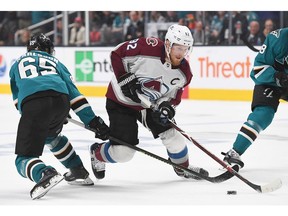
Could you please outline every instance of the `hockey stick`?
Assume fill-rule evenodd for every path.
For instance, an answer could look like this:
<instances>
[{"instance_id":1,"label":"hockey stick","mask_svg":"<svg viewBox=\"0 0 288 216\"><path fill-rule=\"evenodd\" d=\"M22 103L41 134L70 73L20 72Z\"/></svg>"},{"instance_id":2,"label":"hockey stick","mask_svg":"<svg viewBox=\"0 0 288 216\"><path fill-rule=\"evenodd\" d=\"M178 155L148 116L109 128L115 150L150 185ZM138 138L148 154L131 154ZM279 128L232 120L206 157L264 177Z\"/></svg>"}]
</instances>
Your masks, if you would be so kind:
<instances>
[{"instance_id":1,"label":"hockey stick","mask_svg":"<svg viewBox=\"0 0 288 216\"><path fill-rule=\"evenodd\" d=\"M223 182L229 179L234 176L234 175L227 171L217 176L212 177L206 176L182 166L174 163L172 161L168 160L150 152L138 147L125 142L114 137L110 136L109 139L114 141L120 144L131 148L135 150L145 154L153 158L161 161L167 164L171 165L176 168L177 168L206 180L213 183L218 183ZM67 118L68 121L83 128L87 129L93 132L95 132L95 130L83 124L83 123L71 118ZM236 165L232 168L237 171L239 170L239 169L238 165Z\"/></svg>"},{"instance_id":2,"label":"hockey stick","mask_svg":"<svg viewBox=\"0 0 288 216\"><path fill-rule=\"evenodd\" d=\"M223 161L209 151L200 144L185 132L176 125L173 121L169 120L171 126L179 132L187 139L199 148L217 162L222 166L230 173L237 177L255 190L260 193L263 193L272 192L278 189L282 186L282 182L281 179L277 179L272 182L265 185L257 185L251 182L242 176L232 167L228 165ZM154 105L152 104L148 98L147 98L142 94L138 94L138 96L144 106L153 110L155 109Z\"/></svg>"},{"instance_id":3,"label":"hockey stick","mask_svg":"<svg viewBox=\"0 0 288 216\"><path fill-rule=\"evenodd\" d=\"M245 45L251 50L255 52L259 52L260 50L256 48L250 43L249 43L247 39L243 37L241 37L242 40Z\"/></svg>"}]
</instances>

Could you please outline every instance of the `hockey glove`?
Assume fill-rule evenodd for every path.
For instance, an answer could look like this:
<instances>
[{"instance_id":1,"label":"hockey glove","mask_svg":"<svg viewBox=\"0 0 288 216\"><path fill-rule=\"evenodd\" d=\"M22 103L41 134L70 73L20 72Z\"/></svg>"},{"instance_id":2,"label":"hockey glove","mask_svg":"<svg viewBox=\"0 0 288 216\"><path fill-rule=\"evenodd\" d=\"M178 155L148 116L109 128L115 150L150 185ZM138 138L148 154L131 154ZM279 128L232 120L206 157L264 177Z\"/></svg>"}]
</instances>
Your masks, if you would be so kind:
<instances>
[{"instance_id":1,"label":"hockey glove","mask_svg":"<svg viewBox=\"0 0 288 216\"><path fill-rule=\"evenodd\" d=\"M123 94L127 97L134 101L134 102L141 103L141 102L137 95L137 90L138 92L139 93L143 93L141 89L141 86L139 82L137 77L134 75L136 74L128 73L119 78L118 83L121 88Z\"/></svg>"},{"instance_id":2,"label":"hockey glove","mask_svg":"<svg viewBox=\"0 0 288 216\"><path fill-rule=\"evenodd\" d=\"M103 140L107 140L109 137L110 130L108 126L107 126L102 118L98 116L97 116L93 118L88 125L88 126L96 131L95 134L95 138L99 138Z\"/></svg>"},{"instance_id":3,"label":"hockey glove","mask_svg":"<svg viewBox=\"0 0 288 216\"><path fill-rule=\"evenodd\" d=\"M278 72L275 72L274 76L276 84L278 85L276 86L287 88L288 86L288 75L284 72L280 71L282 72L276 71Z\"/></svg>"},{"instance_id":4,"label":"hockey glove","mask_svg":"<svg viewBox=\"0 0 288 216\"><path fill-rule=\"evenodd\" d=\"M152 117L155 123L159 124L163 126L166 126L170 124L169 120L173 119L173 118L175 115L175 110L169 101L164 101L159 105L157 110L156 110L152 113Z\"/></svg>"}]
</instances>

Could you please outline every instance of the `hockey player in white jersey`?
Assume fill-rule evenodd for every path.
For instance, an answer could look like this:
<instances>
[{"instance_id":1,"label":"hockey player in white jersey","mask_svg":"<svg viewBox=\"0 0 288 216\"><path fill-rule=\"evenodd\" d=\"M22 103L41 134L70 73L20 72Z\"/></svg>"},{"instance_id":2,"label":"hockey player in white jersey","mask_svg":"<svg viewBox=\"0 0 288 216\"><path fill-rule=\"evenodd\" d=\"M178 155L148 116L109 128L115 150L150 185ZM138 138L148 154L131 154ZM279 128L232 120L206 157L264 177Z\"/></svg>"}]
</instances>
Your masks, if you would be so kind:
<instances>
[{"instance_id":1,"label":"hockey player in white jersey","mask_svg":"<svg viewBox=\"0 0 288 216\"><path fill-rule=\"evenodd\" d=\"M110 135L118 139L133 145L139 144L138 135L138 121L151 131L155 139L159 137L167 150L169 160L184 167L208 176L208 172L204 168L195 167L189 164L189 160L188 149L185 142L185 138L177 131L169 125L168 119L173 119L176 113L175 108L181 101L181 97L183 92L183 88L189 84L192 78L189 63L185 58L191 52L193 44L193 38L189 29L185 26L175 24L170 26L166 34L164 42L157 38L140 38L119 44L111 53L111 59L114 75L108 87L106 95L106 108L109 116L110 124ZM111 163L126 162L131 160L135 154L135 150L111 140L103 143L95 143L90 146L91 163L94 174L97 179L103 179L105 176L105 163ZM136 94L144 94L150 101L156 105L156 110L148 109L140 104L142 103ZM182 177L195 179L199 180L199 177L191 174L179 169L174 168L176 174Z\"/></svg>"}]
</instances>

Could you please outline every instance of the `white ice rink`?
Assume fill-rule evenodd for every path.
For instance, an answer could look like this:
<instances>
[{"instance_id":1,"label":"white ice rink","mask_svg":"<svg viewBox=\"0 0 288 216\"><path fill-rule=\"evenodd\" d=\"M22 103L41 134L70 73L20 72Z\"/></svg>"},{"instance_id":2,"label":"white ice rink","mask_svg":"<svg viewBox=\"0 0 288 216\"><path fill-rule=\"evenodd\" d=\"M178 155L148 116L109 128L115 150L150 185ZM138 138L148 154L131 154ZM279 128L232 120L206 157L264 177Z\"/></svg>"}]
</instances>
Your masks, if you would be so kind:
<instances>
[{"instance_id":1,"label":"white ice rink","mask_svg":"<svg viewBox=\"0 0 288 216\"><path fill-rule=\"evenodd\" d=\"M62 212L71 211L70 214L80 215L85 214L97 215L101 214L110 215L136 215L140 213L152 215L155 210L160 211L161 215L206 215L206 213L226 216L235 215L241 215L251 208L260 213L269 215L273 214L286 215L288 202L288 132L288 103L280 104L278 112L275 116L274 121L266 131L262 132L256 141L242 157L245 167L240 171L241 175L256 184L262 185L270 182L277 178L282 178L283 187L273 193L260 194L235 176L226 182L214 184L206 181L196 181L180 179L174 172L171 166L141 153L137 152L134 158L127 163L107 165L106 178L97 182L91 170L88 146L95 141L94 135L90 132L71 123L65 126L63 132L70 140L76 151L81 157L84 164L91 174L91 178L95 181L95 185L91 187L70 186L64 180L40 200L32 201L28 193L35 184L17 173L14 163L15 158L14 147L19 115L14 106L10 95L0 95L0 165L0 174L1 178L0 191L0 209L6 208L9 212L16 210L22 213L37 208L39 212L33 211L32 215L54 215L55 207ZM250 102L244 102L202 101L184 100L177 110L176 119L179 127L185 131L207 149L218 157L222 159L221 151L225 152L230 149L238 131L250 112ZM210 177L221 173L219 164L193 144L187 141L191 164L204 167L210 172ZM140 125L139 130L140 142L139 147L163 157L167 158L165 149L158 140L153 140L152 135ZM104 98L87 98L97 114L101 116L108 122ZM46 147L41 158L46 164L51 164L62 174L67 171L54 157ZM236 190L238 195L227 195L227 190Z\"/></svg>"}]
</instances>

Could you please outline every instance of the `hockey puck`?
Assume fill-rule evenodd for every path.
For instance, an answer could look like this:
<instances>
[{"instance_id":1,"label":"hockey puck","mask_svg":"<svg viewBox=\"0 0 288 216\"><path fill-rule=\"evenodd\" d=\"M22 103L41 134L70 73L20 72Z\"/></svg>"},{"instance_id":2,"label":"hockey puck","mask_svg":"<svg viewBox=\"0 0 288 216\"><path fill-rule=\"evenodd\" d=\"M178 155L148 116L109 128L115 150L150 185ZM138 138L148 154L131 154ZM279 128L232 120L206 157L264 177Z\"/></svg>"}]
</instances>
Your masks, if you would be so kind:
<instances>
[{"instance_id":1,"label":"hockey puck","mask_svg":"<svg viewBox=\"0 0 288 216\"><path fill-rule=\"evenodd\" d=\"M227 191L227 195L236 195L237 193L237 191L231 190L229 191Z\"/></svg>"}]
</instances>

